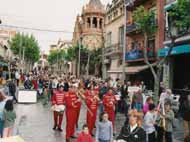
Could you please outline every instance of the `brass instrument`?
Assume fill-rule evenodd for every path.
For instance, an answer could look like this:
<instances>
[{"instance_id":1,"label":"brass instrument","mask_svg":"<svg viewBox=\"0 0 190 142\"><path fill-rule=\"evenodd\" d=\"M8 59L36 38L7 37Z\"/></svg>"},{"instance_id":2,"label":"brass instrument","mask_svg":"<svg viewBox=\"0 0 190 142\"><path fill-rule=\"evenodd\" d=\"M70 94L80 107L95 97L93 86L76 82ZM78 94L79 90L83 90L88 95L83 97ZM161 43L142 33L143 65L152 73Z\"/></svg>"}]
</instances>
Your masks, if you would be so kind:
<instances>
[{"instance_id":1,"label":"brass instrument","mask_svg":"<svg viewBox=\"0 0 190 142\"><path fill-rule=\"evenodd\" d=\"M82 94L84 94L84 90L83 89L79 89L81 90L78 90L76 94L77 94L77 96L81 101L82 104L87 110L90 114L92 117L93 115L93 114L91 110L90 110L86 104L85 99L86 99L84 95Z\"/></svg>"}]
</instances>

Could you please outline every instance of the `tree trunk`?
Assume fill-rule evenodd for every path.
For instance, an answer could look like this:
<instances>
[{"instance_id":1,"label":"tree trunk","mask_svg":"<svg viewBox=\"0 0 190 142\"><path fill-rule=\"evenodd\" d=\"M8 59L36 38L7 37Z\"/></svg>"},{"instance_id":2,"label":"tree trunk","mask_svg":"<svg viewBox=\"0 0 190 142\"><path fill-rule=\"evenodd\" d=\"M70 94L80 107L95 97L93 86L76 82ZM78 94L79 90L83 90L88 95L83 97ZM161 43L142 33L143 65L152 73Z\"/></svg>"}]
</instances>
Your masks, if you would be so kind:
<instances>
[{"instance_id":1,"label":"tree trunk","mask_svg":"<svg viewBox=\"0 0 190 142\"><path fill-rule=\"evenodd\" d=\"M145 62L149 67L151 71L154 78L154 94L153 92L154 96L153 97L155 102L159 101L158 100L159 92L160 76L159 77L157 73L156 72L156 71L151 63L150 63L148 58L149 58L147 53L148 43L148 36L146 32L144 35L144 40L145 38L144 43L144 60ZM160 72L159 74L161 74Z\"/></svg>"}]
</instances>

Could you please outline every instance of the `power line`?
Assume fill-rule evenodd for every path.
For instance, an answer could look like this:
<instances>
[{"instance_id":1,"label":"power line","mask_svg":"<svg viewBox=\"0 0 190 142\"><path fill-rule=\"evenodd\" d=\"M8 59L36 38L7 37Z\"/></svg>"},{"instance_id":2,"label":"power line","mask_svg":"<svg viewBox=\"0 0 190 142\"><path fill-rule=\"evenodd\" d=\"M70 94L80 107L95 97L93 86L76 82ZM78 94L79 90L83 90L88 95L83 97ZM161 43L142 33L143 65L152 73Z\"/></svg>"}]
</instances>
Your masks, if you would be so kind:
<instances>
[{"instance_id":1,"label":"power line","mask_svg":"<svg viewBox=\"0 0 190 142\"><path fill-rule=\"evenodd\" d=\"M9 25L1 24L0 26L3 27L13 28L18 29L22 29L36 31L47 32L58 33L62 33L73 34L73 32L69 31L62 30L64 31L60 30L56 30L46 29L37 28L27 27L21 26Z\"/></svg>"}]
</instances>

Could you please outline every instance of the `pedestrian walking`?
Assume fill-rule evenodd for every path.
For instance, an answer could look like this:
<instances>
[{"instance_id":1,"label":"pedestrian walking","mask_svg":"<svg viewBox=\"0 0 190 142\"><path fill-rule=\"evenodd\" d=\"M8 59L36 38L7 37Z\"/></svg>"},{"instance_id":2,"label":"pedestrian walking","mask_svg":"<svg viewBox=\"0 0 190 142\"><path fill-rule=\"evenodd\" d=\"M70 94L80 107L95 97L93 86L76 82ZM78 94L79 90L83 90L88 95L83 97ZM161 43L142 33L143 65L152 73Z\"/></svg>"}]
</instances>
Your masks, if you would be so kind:
<instances>
[{"instance_id":1,"label":"pedestrian walking","mask_svg":"<svg viewBox=\"0 0 190 142\"><path fill-rule=\"evenodd\" d=\"M3 137L3 132L4 124L3 117L3 113L6 101L5 102L6 97L4 96L2 92L0 92L0 137Z\"/></svg>"},{"instance_id":2,"label":"pedestrian walking","mask_svg":"<svg viewBox=\"0 0 190 142\"><path fill-rule=\"evenodd\" d=\"M116 140L117 140L117 142L121 141L132 142L146 142L146 133L141 126L142 124L142 113L141 113L134 109L129 112L129 124L123 126L119 135Z\"/></svg>"},{"instance_id":3,"label":"pedestrian walking","mask_svg":"<svg viewBox=\"0 0 190 142\"><path fill-rule=\"evenodd\" d=\"M96 131L96 142L112 142L113 140L113 127L112 122L108 120L109 116L107 112L103 112L100 116L100 120L97 124Z\"/></svg>"},{"instance_id":4,"label":"pedestrian walking","mask_svg":"<svg viewBox=\"0 0 190 142\"><path fill-rule=\"evenodd\" d=\"M94 142L93 138L92 137L89 132L88 126L86 125L87 124L83 125L82 131L79 135L76 142Z\"/></svg>"},{"instance_id":5,"label":"pedestrian walking","mask_svg":"<svg viewBox=\"0 0 190 142\"><path fill-rule=\"evenodd\" d=\"M62 127L63 116L64 112L65 98L64 98L65 96L63 90L63 86L59 86L59 87L58 91L55 91L52 97L52 102L54 117L54 125L53 130L57 130L56 129L61 132L63 131L61 127Z\"/></svg>"},{"instance_id":6,"label":"pedestrian walking","mask_svg":"<svg viewBox=\"0 0 190 142\"><path fill-rule=\"evenodd\" d=\"M115 108L117 101L115 95L113 94L113 90L110 88L107 93L108 94L104 95L103 99L104 111L108 113L109 119L112 123L114 129L115 115Z\"/></svg>"},{"instance_id":7,"label":"pedestrian walking","mask_svg":"<svg viewBox=\"0 0 190 142\"><path fill-rule=\"evenodd\" d=\"M14 126L16 117L16 112L14 110L13 102L12 100L8 100L5 105L5 107L3 113L4 128L3 133L3 138L9 137L13 135Z\"/></svg>"}]
</instances>

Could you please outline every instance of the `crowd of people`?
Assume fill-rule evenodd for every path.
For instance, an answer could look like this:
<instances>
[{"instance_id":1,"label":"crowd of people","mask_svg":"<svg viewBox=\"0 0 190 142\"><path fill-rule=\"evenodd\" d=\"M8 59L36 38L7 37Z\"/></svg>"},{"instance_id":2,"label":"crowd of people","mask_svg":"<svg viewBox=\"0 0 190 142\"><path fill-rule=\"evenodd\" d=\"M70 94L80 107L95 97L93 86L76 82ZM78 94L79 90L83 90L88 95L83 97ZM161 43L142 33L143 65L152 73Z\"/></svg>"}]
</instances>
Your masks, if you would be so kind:
<instances>
[{"instance_id":1,"label":"crowd of people","mask_svg":"<svg viewBox=\"0 0 190 142\"><path fill-rule=\"evenodd\" d=\"M67 74L59 75L51 75L46 72L37 73L33 71L27 74L15 74L15 78L8 82L9 94L12 96L15 103L17 102L16 89L19 84L22 84L25 89L33 89L37 91L39 98L43 100L43 105L47 105L51 102L53 114L54 122L53 130L63 132L62 123L65 115L66 118L66 141L69 142L75 140L78 142L111 142L113 141L120 142L124 141L129 142L164 142L162 141L173 142L173 132L175 115L172 109L172 91L166 88L162 82L160 85L160 99L156 103L151 96L144 95L146 91L146 86L143 81L133 84L129 81L123 85L120 79L114 80L110 78L106 80L101 80L103 79L93 77L89 79L82 78L78 79L73 74L65 75ZM16 118L16 115L10 101L5 102L3 100L4 104L0 105L0 125L6 122L6 118L11 118L11 122L7 122L9 124L4 124L4 131L2 131L2 136L9 136L12 132L12 127ZM86 124L83 125L82 131L77 137L75 134L76 130L79 126L78 124L81 108L86 108ZM126 119L120 132L116 132L115 127L115 120L118 112L125 113ZM180 107L184 107L188 111L190 107L188 101ZM186 113L182 115L188 114Z\"/></svg>"}]
</instances>

